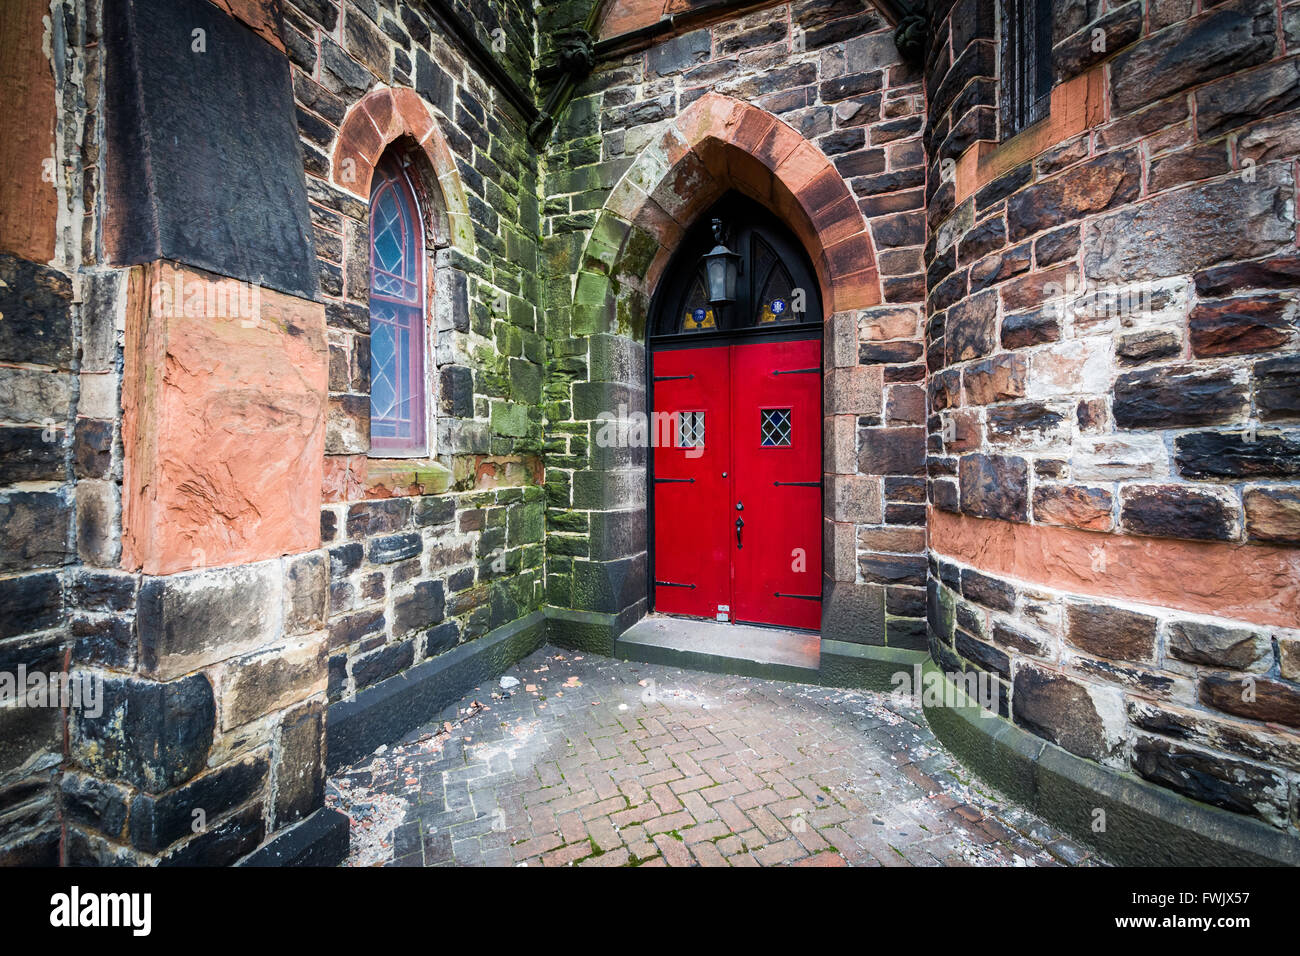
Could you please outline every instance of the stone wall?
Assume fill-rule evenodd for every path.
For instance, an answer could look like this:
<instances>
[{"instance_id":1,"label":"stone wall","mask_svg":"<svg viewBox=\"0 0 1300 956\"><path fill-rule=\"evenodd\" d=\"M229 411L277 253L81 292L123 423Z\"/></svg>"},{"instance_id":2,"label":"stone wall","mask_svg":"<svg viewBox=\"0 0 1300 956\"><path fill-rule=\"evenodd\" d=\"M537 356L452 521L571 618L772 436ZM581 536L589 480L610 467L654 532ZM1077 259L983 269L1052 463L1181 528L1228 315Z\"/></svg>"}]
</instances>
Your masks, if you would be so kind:
<instances>
[{"instance_id":1,"label":"stone wall","mask_svg":"<svg viewBox=\"0 0 1300 956\"><path fill-rule=\"evenodd\" d=\"M542 603L541 330L537 310L538 155L527 147L524 120L439 32L419 5L329 2L212 4L208 0L67 2L51 36L35 19L21 49L54 49L49 108L60 210L53 262L31 262L34 230L5 219L3 380L5 455L0 586L10 622L0 641L4 667L65 673L101 690L100 708L4 709L0 846L4 862L230 864L322 808L327 705L533 611ZM430 349L437 432L428 459L379 460L368 457L367 171L387 144L417 155L428 228ZM534 34L530 12L517 5L483 3L462 14L519 84L531 87ZM240 125L230 95L260 106ZM143 23L152 31L149 57L137 56ZM340 173L360 168L366 184Z\"/></svg>"},{"instance_id":2,"label":"stone wall","mask_svg":"<svg viewBox=\"0 0 1300 956\"><path fill-rule=\"evenodd\" d=\"M922 92L919 74L900 61L890 27L878 13L857 3L816 0L778 5L717 21L686 22L654 41L620 40L616 26L600 31L608 55L579 89L548 147L544 260L550 364L547 383L548 602L561 610L552 638L608 651L615 635L646 611L645 449L598 448L596 415L645 407L645 313L665 262L685 228L727 189L738 189L777 210L803 239L820 275L826 309L824 636L863 643L923 647L924 515L923 211Z\"/></svg>"},{"instance_id":3,"label":"stone wall","mask_svg":"<svg viewBox=\"0 0 1300 956\"><path fill-rule=\"evenodd\" d=\"M948 669L974 668L997 676L1002 710L1021 726L1082 756L1295 833L1300 793L1300 560L1300 430L1300 365L1297 361L1296 157L1300 143L1300 7L1264 0L1217 3L1055 3L1051 116L1016 137L999 143L996 20L990 1L934 2L926 70L929 241L926 248L930 537L929 615L931 654Z\"/></svg>"},{"instance_id":4,"label":"stone wall","mask_svg":"<svg viewBox=\"0 0 1300 956\"><path fill-rule=\"evenodd\" d=\"M538 309L538 157L528 144L526 121L418 4L306 3L286 5L285 22L330 349L330 396L320 528L329 559L329 700L336 701L531 612L542 604L541 409L543 339ZM385 149L403 150L416 161L419 196L426 222L430 363L435 416L432 454L422 459L379 459L369 453L369 173ZM524 87L531 89L532 12L517 4L482 4L463 14L490 50L497 26L508 24L502 60Z\"/></svg>"}]
</instances>

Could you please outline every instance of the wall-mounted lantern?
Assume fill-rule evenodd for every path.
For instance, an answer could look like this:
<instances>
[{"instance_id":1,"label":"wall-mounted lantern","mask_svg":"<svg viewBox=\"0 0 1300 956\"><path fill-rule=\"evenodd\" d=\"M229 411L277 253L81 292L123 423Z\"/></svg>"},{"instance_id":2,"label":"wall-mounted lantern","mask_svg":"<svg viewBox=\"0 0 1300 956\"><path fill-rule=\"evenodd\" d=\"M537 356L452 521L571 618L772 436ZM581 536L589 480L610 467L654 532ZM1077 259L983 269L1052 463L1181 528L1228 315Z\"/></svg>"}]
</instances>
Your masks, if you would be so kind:
<instances>
[{"instance_id":1,"label":"wall-mounted lantern","mask_svg":"<svg viewBox=\"0 0 1300 956\"><path fill-rule=\"evenodd\" d=\"M734 302L736 297L736 286L741 256L727 247L724 241L724 231L721 219L715 217L711 222L716 245L704 258L710 303L716 307Z\"/></svg>"}]
</instances>

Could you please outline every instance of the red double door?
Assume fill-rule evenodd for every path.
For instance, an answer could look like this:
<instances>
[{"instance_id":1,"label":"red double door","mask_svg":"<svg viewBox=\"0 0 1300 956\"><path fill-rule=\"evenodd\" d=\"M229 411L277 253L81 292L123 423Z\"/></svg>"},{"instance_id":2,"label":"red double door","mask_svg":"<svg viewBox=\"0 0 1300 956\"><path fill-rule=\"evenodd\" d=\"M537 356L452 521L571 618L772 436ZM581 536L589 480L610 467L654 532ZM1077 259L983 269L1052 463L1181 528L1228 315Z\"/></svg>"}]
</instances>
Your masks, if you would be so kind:
<instances>
[{"instance_id":1,"label":"red double door","mask_svg":"<svg viewBox=\"0 0 1300 956\"><path fill-rule=\"evenodd\" d=\"M820 624L821 572L821 406L820 341L794 341L660 351L653 355L655 429L654 468L654 600L658 612L817 630Z\"/></svg>"}]
</instances>

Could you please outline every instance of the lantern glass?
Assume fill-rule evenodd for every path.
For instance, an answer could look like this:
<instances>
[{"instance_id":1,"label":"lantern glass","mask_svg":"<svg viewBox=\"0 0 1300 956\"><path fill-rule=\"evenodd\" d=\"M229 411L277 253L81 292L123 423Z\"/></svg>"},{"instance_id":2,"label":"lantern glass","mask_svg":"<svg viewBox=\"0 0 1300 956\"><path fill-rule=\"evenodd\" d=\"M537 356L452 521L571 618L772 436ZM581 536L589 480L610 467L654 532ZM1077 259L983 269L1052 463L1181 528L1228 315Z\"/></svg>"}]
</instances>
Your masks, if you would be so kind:
<instances>
[{"instance_id":1,"label":"lantern glass","mask_svg":"<svg viewBox=\"0 0 1300 956\"><path fill-rule=\"evenodd\" d=\"M732 252L720 243L704 257L705 262L710 302L715 305L729 304L735 301L735 296L739 255Z\"/></svg>"}]
</instances>

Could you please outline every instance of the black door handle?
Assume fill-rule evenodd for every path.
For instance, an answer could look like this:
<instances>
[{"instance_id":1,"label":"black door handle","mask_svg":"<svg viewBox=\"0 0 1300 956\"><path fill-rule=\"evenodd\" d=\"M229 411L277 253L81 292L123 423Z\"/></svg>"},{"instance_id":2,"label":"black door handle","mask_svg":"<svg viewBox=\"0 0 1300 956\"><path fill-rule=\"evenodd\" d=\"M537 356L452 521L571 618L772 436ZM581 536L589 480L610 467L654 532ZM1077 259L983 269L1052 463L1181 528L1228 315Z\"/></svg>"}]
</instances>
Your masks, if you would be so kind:
<instances>
[{"instance_id":1,"label":"black door handle","mask_svg":"<svg viewBox=\"0 0 1300 956\"><path fill-rule=\"evenodd\" d=\"M735 524L737 543L738 549L743 548L742 535L744 523L743 518L739 517L736 520Z\"/></svg>"}]
</instances>

